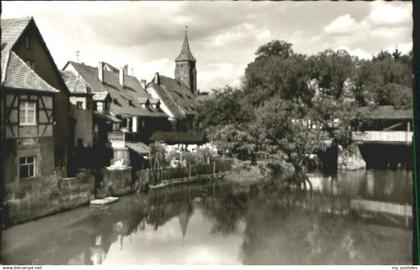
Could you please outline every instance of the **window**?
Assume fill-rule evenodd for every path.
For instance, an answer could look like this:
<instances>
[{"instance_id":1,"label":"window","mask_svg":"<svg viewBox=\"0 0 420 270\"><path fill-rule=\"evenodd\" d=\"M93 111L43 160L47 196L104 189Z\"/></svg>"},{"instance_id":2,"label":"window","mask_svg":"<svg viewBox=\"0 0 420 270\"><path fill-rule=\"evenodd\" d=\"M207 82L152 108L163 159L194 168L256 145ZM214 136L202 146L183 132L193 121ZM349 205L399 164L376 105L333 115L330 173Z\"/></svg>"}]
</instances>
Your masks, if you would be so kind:
<instances>
[{"instance_id":1,"label":"window","mask_svg":"<svg viewBox=\"0 0 420 270\"><path fill-rule=\"evenodd\" d=\"M20 125L36 125L36 102L32 101L20 101L20 112L19 119Z\"/></svg>"},{"instance_id":2,"label":"window","mask_svg":"<svg viewBox=\"0 0 420 270\"><path fill-rule=\"evenodd\" d=\"M34 61L28 59L24 61L26 62L26 63L31 69L35 70L35 65Z\"/></svg>"},{"instance_id":3,"label":"window","mask_svg":"<svg viewBox=\"0 0 420 270\"><path fill-rule=\"evenodd\" d=\"M101 102L97 102L96 107L97 107L97 111L101 113L103 112L103 103Z\"/></svg>"},{"instance_id":4,"label":"window","mask_svg":"<svg viewBox=\"0 0 420 270\"><path fill-rule=\"evenodd\" d=\"M27 156L25 157L20 157L20 171L19 169L20 174L20 178L26 178L35 176L35 167L36 157L34 156Z\"/></svg>"},{"instance_id":5,"label":"window","mask_svg":"<svg viewBox=\"0 0 420 270\"><path fill-rule=\"evenodd\" d=\"M77 101L76 104L77 107L81 109L83 109L83 102L81 101Z\"/></svg>"},{"instance_id":6,"label":"window","mask_svg":"<svg viewBox=\"0 0 420 270\"><path fill-rule=\"evenodd\" d=\"M30 44L30 39L31 38L27 37L25 39L25 45L26 49L30 50L31 49Z\"/></svg>"}]
</instances>

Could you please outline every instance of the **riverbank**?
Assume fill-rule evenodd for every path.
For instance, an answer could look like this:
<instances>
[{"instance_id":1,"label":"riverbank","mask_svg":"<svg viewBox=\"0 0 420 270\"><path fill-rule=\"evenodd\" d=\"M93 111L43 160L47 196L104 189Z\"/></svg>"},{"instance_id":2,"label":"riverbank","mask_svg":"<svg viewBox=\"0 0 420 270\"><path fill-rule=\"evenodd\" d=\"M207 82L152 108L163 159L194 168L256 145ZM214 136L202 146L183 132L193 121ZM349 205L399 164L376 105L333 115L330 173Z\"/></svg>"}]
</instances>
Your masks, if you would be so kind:
<instances>
[{"instance_id":1,"label":"riverbank","mask_svg":"<svg viewBox=\"0 0 420 270\"><path fill-rule=\"evenodd\" d=\"M293 174L294 171L292 165L273 160L266 160L256 161L256 164L251 164L251 161L243 161L235 159L231 170L225 174L225 179L226 181L238 184L252 184L262 182L266 182L274 177L278 177L281 175L288 175Z\"/></svg>"},{"instance_id":2,"label":"riverbank","mask_svg":"<svg viewBox=\"0 0 420 270\"><path fill-rule=\"evenodd\" d=\"M376 202L397 204L405 204L411 201L412 186L406 184L412 183L411 173L403 171L379 170L368 170L364 173L355 171L338 174L336 179L320 178L320 190L312 196L304 196L300 193L284 191L273 186L231 184L227 181L221 181L216 184L186 185L146 195L134 194L124 196L117 202L100 208L87 206L12 227L3 231L2 247L3 263L8 264L187 264L195 263L200 264L269 264L354 264L409 263L411 256L411 228L406 226L403 218L385 215L381 208L375 209ZM375 203L364 209L353 203L354 199L368 200ZM196 256L204 247L209 256ZM372 181L375 189L365 189ZM242 258L238 254L247 255Z\"/></svg>"}]
</instances>

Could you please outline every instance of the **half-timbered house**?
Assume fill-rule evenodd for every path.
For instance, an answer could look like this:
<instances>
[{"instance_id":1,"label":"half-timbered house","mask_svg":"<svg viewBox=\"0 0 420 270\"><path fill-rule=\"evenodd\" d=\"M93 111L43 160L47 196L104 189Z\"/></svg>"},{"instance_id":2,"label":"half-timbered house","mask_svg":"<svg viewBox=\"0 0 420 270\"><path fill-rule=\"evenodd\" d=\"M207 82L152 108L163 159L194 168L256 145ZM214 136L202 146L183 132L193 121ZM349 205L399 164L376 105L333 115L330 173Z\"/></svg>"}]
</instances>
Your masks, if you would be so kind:
<instances>
[{"instance_id":1,"label":"half-timbered house","mask_svg":"<svg viewBox=\"0 0 420 270\"><path fill-rule=\"evenodd\" d=\"M54 96L52 100L54 108L52 112L54 117L54 125L51 126L52 130L54 153L51 157L55 162L54 166L63 169L63 174L68 174L70 171L68 164L71 154L73 143L73 137L71 123L70 119L71 115L71 110L69 100L69 92L60 74L36 24L33 17L10 19L1 19L1 29L2 35L1 39L2 53L1 57L2 77L2 82L5 89L7 85L11 86L8 76L15 76L15 83L23 84L25 90L31 89L32 77L35 76L40 79L51 87L58 91ZM14 67L13 62L15 58L24 63L24 67ZM37 118L37 126L45 120ZM36 105L37 115L41 107ZM29 105L28 109L31 111L34 105ZM14 90L20 87L13 87ZM21 124L18 129L22 129Z\"/></svg>"},{"instance_id":2,"label":"half-timbered house","mask_svg":"<svg viewBox=\"0 0 420 270\"><path fill-rule=\"evenodd\" d=\"M53 99L60 91L41 77L37 72L38 62L21 57L16 47L23 46L29 49L36 50L35 45L29 40L30 36L25 30L34 21L30 18L15 20L1 20L2 37L1 42L1 88L0 95L1 123L1 166L2 178L6 194L15 186L53 174L55 168L54 155L54 109L55 105Z\"/></svg>"}]
</instances>

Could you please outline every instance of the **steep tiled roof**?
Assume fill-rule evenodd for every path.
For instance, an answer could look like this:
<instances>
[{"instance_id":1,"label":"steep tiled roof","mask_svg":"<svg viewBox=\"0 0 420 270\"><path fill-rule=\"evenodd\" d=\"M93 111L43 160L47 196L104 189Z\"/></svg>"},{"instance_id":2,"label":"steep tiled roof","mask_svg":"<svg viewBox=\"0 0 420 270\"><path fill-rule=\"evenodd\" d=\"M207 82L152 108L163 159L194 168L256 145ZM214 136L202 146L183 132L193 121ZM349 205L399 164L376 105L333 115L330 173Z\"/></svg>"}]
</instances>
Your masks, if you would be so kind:
<instances>
[{"instance_id":1,"label":"steep tiled roof","mask_svg":"<svg viewBox=\"0 0 420 270\"><path fill-rule=\"evenodd\" d=\"M163 112L157 111L150 108L145 110L136 99L140 98L149 98L149 95L145 91L138 80L134 77L129 75L125 75L125 87L122 87L119 82L119 76L118 72L112 72L104 69L104 82L101 82L98 77L98 68L74 62L69 62L79 74L91 88L92 92L95 94L94 99L95 99L96 94L101 93L102 97L104 92L108 92L112 100L110 110L114 115L126 115L150 117L167 117Z\"/></svg>"},{"instance_id":2,"label":"steep tiled roof","mask_svg":"<svg viewBox=\"0 0 420 270\"><path fill-rule=\"evenodd\" d=\"M165 76L159 75L159 85L153 82L149 83L149 87L152 87L156 92L162 101L174 115L175 118L182 119L189 115L195 115L197 112L198 102L195 96L191 92L188 87L181 82L171 78Z\"/></svg>"},{"instance_id":3,"label":"steep tiled roof","mask_svg":"<svg viewBox=\"0 0 420 270\"><path fill-rule=\"evenodd\" d=\"M43 79L14 52L12 50L13 46L33 19L32 17L26 17L24 18L2 19L1 24L1 81L3 86L12 88L30 90L39 91L41 92L56 93L60 91L49 84Z\"/></svg>"},{"instance_id":4,"label":"steep tiled roof","mask_svg":"<svg viewBox=\"0 0 420 270\"><path fill-rule=\"evenodd\" d=\"M192 54L190 49L187 35L186 33L185 36L181 51L179 55L175 60L176 61L196 61L196 60Z\"/></svg>"},{"instance_id":5,"label":"steep tiled roof","mask_svg":"<svg viewBox=\"0 0 420 270\"><path fill-rule=\"evenodd\" d=\"M9 59L8 61L5 80L2 82L5 87L15 88L19 89L34 90L44 92L48 92L55 93L60 91L51 86L46 82L37 74L21 59L13 52L9 52Z\"/></svg>"},{"instance_id":6,"label":"steep tiled roof","mask_svg":"<svg viewBox=\"0 0 420 270\"><path fill-rule=\"evenodd\" d=\"M25 17L23 18L1 19L1 45L2 49L1 54L1 70L2 70L1 79L3 82L4 78L6 69L6 63L9 56L11 49L24 30L32 19L31 17Z\"/></svg>"},{"instance_id":7,"label":"steep tiled roof","mask_svg":"<svg viewBox=\"0 0 420 270\"><path fill-rule=\"evenodd\" d=\"M60 71L61 74L65 83L71 94L92 94L89 86L86 84L81 76L77 75L70 71Z\"/></svg>"},{"instance_id":8,"label":"steep tiled roof","mask_svg":"<svg viewBox=\"0 0 420 270\"><path fill-rule=\"evenodd\" d=\"M385 106L380 106L372 108L370 107L361 107L359 108L359 112L363 114L367 119L409 119L413 118L413 111L410 107L410 109L395 109L393 105Z\"/></svg>"}]
</instances>

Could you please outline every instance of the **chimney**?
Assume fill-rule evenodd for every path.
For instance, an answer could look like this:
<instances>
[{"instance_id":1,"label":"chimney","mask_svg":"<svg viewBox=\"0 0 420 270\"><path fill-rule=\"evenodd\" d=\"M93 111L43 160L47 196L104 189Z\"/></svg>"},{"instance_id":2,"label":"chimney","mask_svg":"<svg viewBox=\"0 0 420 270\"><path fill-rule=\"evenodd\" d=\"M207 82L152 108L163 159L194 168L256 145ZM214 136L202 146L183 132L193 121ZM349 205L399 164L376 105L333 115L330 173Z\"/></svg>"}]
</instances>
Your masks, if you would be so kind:
<instances>
[{"instance_id":1,"label":"chimney","mask_svg":"<svg viewBox=\"0 0 420 270\"><path fill-rule=\"evenodd\" d=\"M154 83L158 85L159 85L160 81L159 77L159 73L157 72L155 72Z\"/></svg>"},{"instance_id":2,"label":"chimney","mask_svg":"<svg viewBox=\"0 0 420 270\"><path fill-rule=\"evenodd\" d=\"M99 62L98 67L98 78L102 83L104 80L104 62Z\"/></svg>"},{"instance_id":3,"label":"chimney","mask_svg":"<svg viewBox=\"0 0 420 270\"><path fill-rule=\"evenodd\" d=\"M119 83L123 88L125 85L125 78L123 78L127 75L128 67L127 65L124 66L119 69Z\"/></svg>"},{"instance_id":4,"label":"chimney","mask_svg":"<svg viewBox=\"0 0 420 270\"><path fill-rule=\"evenodd\" d=\"M147 85L146 80L142 79L141 81L141 85L145 90L146 88L146 83Z\"/></svg>"}]
</instances>

